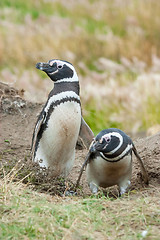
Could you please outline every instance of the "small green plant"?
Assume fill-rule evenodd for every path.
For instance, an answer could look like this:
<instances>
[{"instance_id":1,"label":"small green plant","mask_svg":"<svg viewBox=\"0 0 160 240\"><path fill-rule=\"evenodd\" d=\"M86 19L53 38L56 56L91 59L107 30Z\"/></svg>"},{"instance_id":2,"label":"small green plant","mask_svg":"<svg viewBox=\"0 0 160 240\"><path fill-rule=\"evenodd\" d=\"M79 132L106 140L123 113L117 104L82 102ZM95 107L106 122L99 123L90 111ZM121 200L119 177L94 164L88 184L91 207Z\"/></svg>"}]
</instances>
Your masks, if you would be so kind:
<instances>
[{"instance_id":1,"label":"small green plant","mask_svg":"<svg viewBox=\"0 0 160 240\"><path fill-rule=\"evenodd\" d=\"M10 141L6 139L3 141L10 144Z\"/></svg>"}]
</instances>

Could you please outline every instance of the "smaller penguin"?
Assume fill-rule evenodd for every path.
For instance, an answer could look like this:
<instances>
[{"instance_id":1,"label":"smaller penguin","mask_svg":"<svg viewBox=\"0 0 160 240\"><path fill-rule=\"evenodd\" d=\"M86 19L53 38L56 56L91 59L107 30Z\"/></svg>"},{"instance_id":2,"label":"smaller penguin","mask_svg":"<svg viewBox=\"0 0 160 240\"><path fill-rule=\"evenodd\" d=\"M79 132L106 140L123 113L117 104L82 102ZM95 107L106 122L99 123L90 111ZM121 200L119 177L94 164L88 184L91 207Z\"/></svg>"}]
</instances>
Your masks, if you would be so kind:
<instances>
[{"instance_id":1,"label":"smaller penguin","mask_svg":"<svg viewBox=\"0 0 160 240\"><path fill-rule=\"evenodd\" d=\"M77 182L76 187L78 186L83 169L87 163L86 169L87 179L90 188L93 194L96 194L98 191L98 187L102 187L106 188L111 186L118 185L119 189L120 196L126 192L130 184L132 173L132 151L133 151L139 162L141 169L143 177L145 183L148 184L148 176L146 170L142 161L130 137L120 130L115 128L110 128L101 131L94 139L91 144L86 160L83 165Z\"/></svg>"}]
</instances>

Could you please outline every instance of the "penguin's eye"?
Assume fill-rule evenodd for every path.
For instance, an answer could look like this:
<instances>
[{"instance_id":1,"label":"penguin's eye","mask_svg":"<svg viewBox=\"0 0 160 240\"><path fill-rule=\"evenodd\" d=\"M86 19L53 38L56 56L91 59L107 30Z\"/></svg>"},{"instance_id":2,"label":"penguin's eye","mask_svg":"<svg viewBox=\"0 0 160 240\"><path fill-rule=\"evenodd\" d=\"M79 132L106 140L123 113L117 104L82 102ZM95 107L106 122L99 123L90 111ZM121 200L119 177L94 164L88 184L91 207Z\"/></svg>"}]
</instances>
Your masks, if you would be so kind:
<instances>
[{"instance_id":1,"label":"penguin's eye","mask_svg":"<svg viewBox=\"0 0 160 240\"><path fill-rule=\"evenodd\" d=\"M112 140L108 137L104 139L106 140L105 141L108 143Z\"/></svg>"},{"instance_id":2,"label":"penguin's eye","mask_svg":"<svg viewBox=\"0 0 160 240\"><path fill-rule=\"evenodd\" d=\"M101 140L101 142L106 143L108 144L111 140L110 136L103 136Z\"/></svg>"},{"instance_id":3,"label":"penguin's eye","mask_svg":"<svg viewBox=\"0 0 160 240\"><path fill-rule=\"evenodd\" d=\"M61 69L63 66L62 65L58 65L58 69Z\"/></svg>"}]
</instances>

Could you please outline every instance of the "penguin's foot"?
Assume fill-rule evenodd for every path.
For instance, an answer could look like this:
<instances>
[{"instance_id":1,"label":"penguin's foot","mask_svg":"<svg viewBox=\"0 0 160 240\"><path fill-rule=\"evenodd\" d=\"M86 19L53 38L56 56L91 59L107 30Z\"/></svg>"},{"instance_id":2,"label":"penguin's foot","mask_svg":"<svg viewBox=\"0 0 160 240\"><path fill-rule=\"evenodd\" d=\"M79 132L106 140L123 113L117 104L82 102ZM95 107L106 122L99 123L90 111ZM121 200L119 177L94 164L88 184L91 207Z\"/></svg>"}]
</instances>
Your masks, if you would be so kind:
<instances>
[{"instance_id":1,"label":"penguin's foot","mask_svg":"<svg viewBox=\"0 0 160 240\"><path fill-rule=\"evenodd\" d=\"M64 196L77 196L77 192L70 190L68 190L64 192Z\"/></svg>"},{"instance_id":2,"label":"penguin's foot","mask_svg":"<svg viewBox=\"0 0 160 240\"><path fill-rule=\"evenodd\" d=\"M98 186L93 182L92 181L89 185L90 188L92 193L95 194L99 193L98 192Z\"/></svg>"},{"instance_id":3,"label":"penguin's foot","mask_svg":"<svg viewBox=\"0 0 160 240\"><path fill-rule=\"evenodd\" d=\"M127 181L122 183L122 184L119 185L119 196L122 196L125 192L126 194L126 192L128 189L131 183L128 179Z\"/></svg>"}]
</instances>

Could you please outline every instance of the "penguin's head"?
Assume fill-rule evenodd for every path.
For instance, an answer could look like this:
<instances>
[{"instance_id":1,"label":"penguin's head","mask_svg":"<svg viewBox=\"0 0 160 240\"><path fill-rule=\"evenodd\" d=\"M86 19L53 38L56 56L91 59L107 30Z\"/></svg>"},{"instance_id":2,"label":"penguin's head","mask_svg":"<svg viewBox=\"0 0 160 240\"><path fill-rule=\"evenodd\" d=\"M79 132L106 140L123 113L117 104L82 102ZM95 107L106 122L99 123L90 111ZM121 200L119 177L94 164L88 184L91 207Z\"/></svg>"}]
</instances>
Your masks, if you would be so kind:
<instances>
[{"instance_id":1,"label":"penguin's head","mask_svg":"<svg viewBox=\"0 0 160 240\"><path fill-rule=\"evenodd\" d=\"M55 59L51 59L53 60L49 60L47 63L41 62L40 62L36 64L36 68L43 71L50 77L52 81L57 82L74 82L78 81L78 77L76 72L72 64L66 61Z\"/></svg>"},{"instance_id":2,"label":"penguin's head","mask_svg":"<svg viewBox=\"0 0 160 240\"><path fill-rule=\"evenodd\" d=\"M101 131L95 138L91 144L90 148L90 152L93 153L98 152L96 151L101 152L105 154L106 153L113 153L111 152L123 143L123 137L121 132L119 132L119 130L114 129L110 128L112 129L106 129Z\"/></svg>"}]
</instances>

